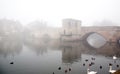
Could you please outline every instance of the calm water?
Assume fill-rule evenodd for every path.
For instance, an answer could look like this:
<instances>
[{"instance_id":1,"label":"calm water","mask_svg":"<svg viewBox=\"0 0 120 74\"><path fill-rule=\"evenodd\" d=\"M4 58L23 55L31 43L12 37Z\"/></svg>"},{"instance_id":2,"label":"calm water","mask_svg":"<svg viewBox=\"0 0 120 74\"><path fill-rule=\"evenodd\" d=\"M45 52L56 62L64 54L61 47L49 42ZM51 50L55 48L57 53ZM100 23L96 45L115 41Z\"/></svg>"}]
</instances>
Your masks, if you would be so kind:
<instances>
[{"instance_id":1,"label":"calm water","mask_svg":"<svg viewBox=\"0 0 120 74\"><path fill-rule=\"evenodd\" d=\"M60 42L56 41L46 42L38 41L38 40L30 42L23 43L19 41L7 41L7 40L5 41L0 43L0 74L53 74L51 73L55 72L55 74L65 74L64 71L66 69L71 68L72 70L73 71L66 73L69 74L87 74L87 71L88 65L92 62L96 63L90 67L90 70L93 70L98 72L98 74L109 74L109 63L112 63L113 65L113 69L117 69L116 70L120 69L120 67L115 66L118 65L116 64L120 65L120 51L119 46L118 46L114 43L108 43L102 47L98 49L95 49L87 45L83 42ZM113 55L116 55L118 58L115 62L112 58ZM59 65L62 69L60 70L58 70ZM88 62L84 61L88 58ZM10 62L14 62L14 64L10 64ZM90 59L93 57L95 60ZM100 69L100 66L102 66L102 69ZM83 65L84 64L86 65Z\"/></svg>"}]
</instances>

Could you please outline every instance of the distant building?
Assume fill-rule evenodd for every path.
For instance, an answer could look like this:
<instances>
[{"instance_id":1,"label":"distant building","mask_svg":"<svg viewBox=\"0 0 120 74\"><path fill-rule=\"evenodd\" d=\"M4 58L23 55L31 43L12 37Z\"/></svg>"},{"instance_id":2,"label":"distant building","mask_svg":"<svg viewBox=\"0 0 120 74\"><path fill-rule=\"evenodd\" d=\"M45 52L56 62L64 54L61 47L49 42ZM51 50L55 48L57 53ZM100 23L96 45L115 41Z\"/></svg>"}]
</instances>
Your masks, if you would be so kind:
<instances>
[{"instance_id":1,"label":"distant building","mask_svg":"<svg viewBox=\"0 0 120 74\"><path fill-rule=\"evenodd\" d=\"M64 19L62 22L63 35L79 35L80 34L81 26L81 21L72 19Z\"/></svg>"},{"instance_id":2,"label":"distant building","mask_svg":"<svg viewBox=\"0 0 120 74\"><path fill-rule=\"evenodd\" d=\"M68 19L64 19L62 22L62 28L61 39L63 40L67 40L71 39L69 40L74 39L72 40L76 39L80 39L81 25L81 21L80 20Z\"/></svg>"}]
</instances>

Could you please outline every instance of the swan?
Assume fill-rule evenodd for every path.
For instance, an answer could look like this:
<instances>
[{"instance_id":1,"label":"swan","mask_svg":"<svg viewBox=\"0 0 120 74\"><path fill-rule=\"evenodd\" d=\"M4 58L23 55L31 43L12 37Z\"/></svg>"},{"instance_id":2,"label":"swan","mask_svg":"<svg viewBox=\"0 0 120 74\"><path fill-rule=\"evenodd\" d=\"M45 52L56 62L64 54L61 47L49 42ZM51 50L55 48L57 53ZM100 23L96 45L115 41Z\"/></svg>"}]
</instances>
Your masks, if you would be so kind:
<instances>
[{"instance_id":1,"label":"swan","mask_svg":"<svg viewBox=\"0 0 120 74\"><path fill-rule=\"evenodd\" d=\"M97 74L97 72L95 71L90 71L89 67L87 70L87 74Z\"/></svg>"},{"instance_id":2,"label":"swan","mask_svg":"<svg viewBox=\"0 0 120 74\"><path fill-rule=\"evenodd\" d=\"M112 70L112 66L110 66L109 72L111 73L115 73L116 71L117 70Z\"/></svg>"},{"instance_id":3,"label":"swan","mask_svg":"<svg viewBox=\"0 0 120 74\"><path fill-rule=\"evenodd\" d=\"M113 59L116 60L118 58L115 56L113 56Z\"/></svg>"}]
</instances>

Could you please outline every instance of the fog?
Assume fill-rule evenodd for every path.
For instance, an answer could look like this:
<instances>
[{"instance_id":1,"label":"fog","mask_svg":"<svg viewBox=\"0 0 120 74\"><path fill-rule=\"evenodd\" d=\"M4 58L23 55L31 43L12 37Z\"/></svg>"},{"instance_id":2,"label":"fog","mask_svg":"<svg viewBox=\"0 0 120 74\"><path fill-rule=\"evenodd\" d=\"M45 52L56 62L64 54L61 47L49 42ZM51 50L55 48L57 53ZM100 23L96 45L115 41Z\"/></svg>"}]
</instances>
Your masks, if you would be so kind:
<instances>
[{"instance_id":1,"label":"fog","mask_svg":"<svg viewBox=\"0 0 120 74\"><path fill-rule=\"evenodd\" d=\"M120 1L118 0L0 0L0 17L1 19L5 18L14 20L18 20L19 21L24 25L28 24L33 21L37 20L42 21L40 20L47 21L47 22L49 26L57 27L61 27L62 25L61 20L65 18L72 18L77 19L82 21L82 25L85 26L97 25L93 23L97 22L100 22L106 19L107 20L111 21L117 25L119 25L120 23L119 18L120 20L120 14L119 16L120 10Z\"/></svg>"},{"instance_id":2,"label":"fog","mask_svg":"<svg viewBox=\"0 0 120 74\"><path fill-rule=\"evenodd\" d=\"M0 0L0 74L87 74L88 72L88 66L91 67L89 71L94 70L98 72L98 74L110 74L109 69L110 63L113 64L113 69L118 70L120 69L120 52L120 17L119 12L120 14L120 6L119 4L120 0ZM117 59L113 59L113 55L115 58Z\"/></svg>"}]
</instances>

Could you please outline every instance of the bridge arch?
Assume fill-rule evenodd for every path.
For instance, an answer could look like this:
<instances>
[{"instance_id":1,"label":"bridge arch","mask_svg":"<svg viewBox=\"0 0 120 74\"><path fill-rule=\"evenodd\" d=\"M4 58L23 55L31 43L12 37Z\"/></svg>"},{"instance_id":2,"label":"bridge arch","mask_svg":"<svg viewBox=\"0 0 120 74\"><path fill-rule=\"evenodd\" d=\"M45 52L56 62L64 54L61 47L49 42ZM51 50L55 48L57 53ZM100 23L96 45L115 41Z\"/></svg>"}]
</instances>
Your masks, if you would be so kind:
<instances>
[{"instance_id":1,"label":"bridge arch","mask_svg":"<svg viewBox=\"0 0 120 74\"><path fill-rule=\"evenodd\" d=\"M94 48L99 48L103 47L106 43L107 41L105 37L101 34L97 32L89 32L87 33L82 37L84 41L84 43Z\"/></svg>"},{"instance_id":2,"label":"bridge arch","mask_svg":"<svg viewBox=\"0 0 120 74\"><path fill-rule=\"evenodd\" d=\"M82 36L82 40L87 40L87 38L91 35L95 33L101 36L106 40L107 40L105 36L103 34L96 32L89 32L87 33Z\"/></svg>"}]
</instances>

